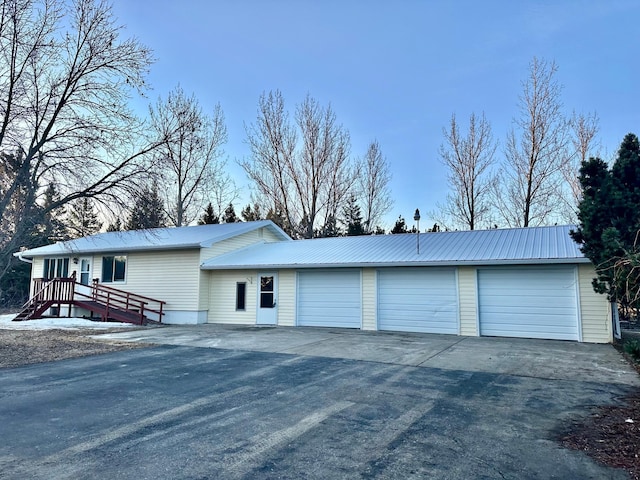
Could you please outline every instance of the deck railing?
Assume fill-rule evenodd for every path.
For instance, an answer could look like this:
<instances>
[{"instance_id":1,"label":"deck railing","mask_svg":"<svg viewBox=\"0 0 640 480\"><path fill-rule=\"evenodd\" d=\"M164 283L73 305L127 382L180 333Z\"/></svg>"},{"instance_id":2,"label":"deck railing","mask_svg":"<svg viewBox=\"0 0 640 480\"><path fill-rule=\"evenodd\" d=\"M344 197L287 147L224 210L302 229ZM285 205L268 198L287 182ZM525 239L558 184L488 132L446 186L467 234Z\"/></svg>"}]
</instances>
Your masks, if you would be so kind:
<instances>
[{"instance_id":1,"label":"deck railing","mask_svg":"<svg viewBox=\"0 0 640 480\"><path fill-rule=\"evenodd\" d=\"M49 302L60 305L65 304L69 305L90 302L94 302L104 310L103 317L109 318L109 312L124 311L137 316L141 324L148 320L161 323L166 302L149 297L136 294L101 284L95 279L90 286L77 282L75 277L68 278L56 278L49 280L42 278L33 279L34 293L28 303L37 304L43 304Z\"/></svg>"}]
</instances>

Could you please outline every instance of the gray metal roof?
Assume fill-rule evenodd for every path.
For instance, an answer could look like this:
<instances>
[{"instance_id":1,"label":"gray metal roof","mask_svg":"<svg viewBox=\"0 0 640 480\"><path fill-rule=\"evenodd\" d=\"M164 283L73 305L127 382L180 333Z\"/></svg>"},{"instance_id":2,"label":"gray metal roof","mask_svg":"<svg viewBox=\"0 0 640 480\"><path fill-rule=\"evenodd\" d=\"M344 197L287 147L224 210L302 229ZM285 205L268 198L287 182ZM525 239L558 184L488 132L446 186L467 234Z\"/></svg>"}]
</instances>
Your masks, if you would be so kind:
<instances>
[{"instance_id":1,"label":"gray metal roof","mask_svg":"<svg viewBox=\"0 0 640 480\"><path fill-rule=\"evenodd\" d=\"M375 267L388 266L469 265L488 265L542 263L589 263L569 235L572 226L553 226L523 228L427 233L420 234L420 254L417 253L417 234L411 234L326 238L254 245L209 260L202 264L202 269L238 269L253 268L260 269L283 268Z\"/></svg>"},{"instance_id":2,"label":"gray metal roof","mask_svg":"<svg viewBox=\"0 0 640 480\"><path fill-rule=\"evenodd\" d=\"M204 248L226 239L261 228L266 227L282 240L291 241L290 237L270 220L264 221L179 227L175 228L161 228L142 230L102 233L65 242L61 242L24 251L14 255L29 258L39 256L80 254L87 253L120 252L196 248Z\"/></svg>"}]
</instances>

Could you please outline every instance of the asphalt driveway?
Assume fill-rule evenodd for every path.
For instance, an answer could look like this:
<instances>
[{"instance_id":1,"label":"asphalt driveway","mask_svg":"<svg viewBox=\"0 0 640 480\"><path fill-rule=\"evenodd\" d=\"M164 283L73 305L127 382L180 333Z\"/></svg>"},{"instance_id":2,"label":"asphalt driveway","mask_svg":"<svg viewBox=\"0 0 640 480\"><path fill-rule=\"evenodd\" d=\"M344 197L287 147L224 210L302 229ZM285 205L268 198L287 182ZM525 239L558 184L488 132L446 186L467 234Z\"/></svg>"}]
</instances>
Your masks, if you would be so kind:
<instances>
[{"instance_id":1,"label":"asphalt driveway","mask_svg":"<svg viewBox=\"0 0 640 480\"><path fill-rule=\"evenodd\" d=\"M624 472L599 466L581 453L562 449L553 439L571 421L589 413L591 406L611 403L638 385L637 378L625 365L611 346L556 342L514 342L518 350L502 349L500 339L464 339L448 336L449 345L428 343L430 336L410 335L360 334L323 338L327 331L289 329L296 335L317 335L314 343L284 344L281 329L260 330L254 335L265 351L233 346L232 340L243 331L229 327L225 345L212 348L167 345L0 371L0 478L130 478L147 479L170 478L198 479L231 478L560 478L626 478ZM172 327L124 333L128 335L169 335ZM546 358L545 363L561 364L536 371L536 358ZM377 350L381 353L376 361L345 358L373 354ZM432 345L421 358L416 343ZM305 352L276 353L274 343L281 349L301 349ZM308 354L313 345L326 351L323 356ZM519 351L528 369L516 369ZM403 343L408 347L403 353L396 348ZM331 340L338 346L329 353ZM455 362L451 357L467 357Z\"/></svg>"}]
</instances>

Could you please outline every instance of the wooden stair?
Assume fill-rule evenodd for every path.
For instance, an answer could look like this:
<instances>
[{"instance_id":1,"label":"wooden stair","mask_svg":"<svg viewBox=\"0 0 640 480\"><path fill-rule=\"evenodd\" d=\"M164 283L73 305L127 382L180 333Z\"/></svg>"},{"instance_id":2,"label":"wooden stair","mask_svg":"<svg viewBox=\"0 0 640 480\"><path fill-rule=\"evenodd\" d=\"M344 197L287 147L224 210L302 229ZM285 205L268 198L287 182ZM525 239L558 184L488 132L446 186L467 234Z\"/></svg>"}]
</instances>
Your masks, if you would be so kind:
<instances>
[{"instance_id":1,"label":"wooden stair","mask_svg":"<svg viewBox=\"0 0 640 480\"><path fill-rule=\"evenodd\" d=\"M163 309L166 302L128 292L99 284L95 279L92 285L88 286L80 284L73 278L57 278L47 281L40 279L34 279L34 289L35 293L23 307L13 321L23 321L40 318L51 307L64 305L75 306L89 311L92 316L99 316L102 321L116 321L143 325L149 323L162 323ZM84 293L77 287L90 288L90 294Z\"/></svg>"}]
</instances>

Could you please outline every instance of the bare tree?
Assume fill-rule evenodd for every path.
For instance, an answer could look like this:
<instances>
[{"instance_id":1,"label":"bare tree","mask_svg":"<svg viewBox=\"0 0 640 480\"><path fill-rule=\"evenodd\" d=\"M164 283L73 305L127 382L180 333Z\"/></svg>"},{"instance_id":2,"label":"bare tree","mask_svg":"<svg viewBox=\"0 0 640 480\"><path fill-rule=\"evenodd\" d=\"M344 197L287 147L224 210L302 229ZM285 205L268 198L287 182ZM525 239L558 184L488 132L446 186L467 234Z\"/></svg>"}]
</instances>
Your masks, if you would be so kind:
<instances>
[{"instance_id":1,"label":"bare tree","mask_svg":"<svg viewBox=\"0 0 640 480\"><path fill-rule=\"evenodd\" d=\"M451 190L444 205L438 205L442 223L450 228L462 228L473 230L488 222L488 218L491 208L491 188L495 181L491 171L494 164L494 159L497 143L493 138L491 127L483 114L479 119L472 113L469 120L469 128L466 134L461 132L454 114L451 118L449 129L444 128L443 132L446 143L440 146L440 155L443 163L448 169L448 182Z\"/></svg>"},{"instance_id":2,"label":"bare tree","mask_svg":"<svg viewBox=\"0 0 640 480\"><path fill-rule=\"evenodd\" d=\"M389 185L392 175L387 160L383 155L378 141L375 140L370 143L365 156L362 162L357 176L356 185L362 205L363 225L367 234L375 231L383 215L391 209L393 202Z\"/></svg>"},{"instance_id":3,"label":"bare tree","mask_svg":"<svg viewBox=\"0 0 640 480\"><path fill-rule=\"evenodd\" d=\"M555 62L549 63L534 57L530 65L529 75L523 83L523 91L519 102L520 116L514 119L515 128L508 135L506 147L506 161L500 172L501 186L495 190L495 206L508 225L525 227L543 224L558 215L558 206L562 204L561 194L563 165L571 159L569 123L564 116L560 99L561 87L555 79L557 68Z\"/></svg>"},{"instance_id":4,"label":"bare tree","mask_svg":"<svg viewBox=\"0 0 640 480\"><path fill-rule=\"evenodd\" d=\"M168 96L166 100L159 99L155 107L150 110L152 124L158 136L166 140L157 153L157 162L167 203L167 216L176 227L187 224L194 220L208 202L220 200L225 206L229 203L228 194L234 191L233 183L225 170L222 147L227 140L227 130L225 125L223 112L219 104L215 106L210 116L205 114L194 95L187 97L182 88L178 85Z\"/></svg>"},{"instance_id":5,"label":"bare tree","mask_svg":"<svg viewBox=\"0 0 640 480\"><path fill-rule=\"evenodd\" d=\"M565 205L564 211L562 216L564 221L571 223L577 223L577 209L582 197L582 189L579 180L579 171L583 162L587 161L590 156L598 156L598 148L597 135L599 128L599 120L597 114L593 113L585 114L577 114L574 112L570 121L571 129L571 141L574 151L569 161L564 162L562 166L562 173L565 184L565 190L563 193L563 198Z\"/></svg>"},{"instance_id":6,"label":"bare tree","mask_svg":"<svg viewBox=\"0 0 640 480\"><path fill-rule=\"evenodd\" d=\"M134 39L122 39L109 4L99 0L4 0L0 8L0 151L4 153L0 189L0 230L3 234L0 246L0 277L8 268L11 254L25 241L29 226L28 218L43 207L43 195L48 185L55 184L60 197L45 207L49 212L78 198L117 199L128 197L122 194L140 174L146 172L144 157L160 143L142 136L141 122L130 111L128 105L132 93L141 93L145 87L144 77L152 60L150 51ZM10 219L21 218L26 221L16 222Z\"/></svg>"},{"instance_id":7,"label":"bare tree","mask_svg":"<svg viewBox=\"0 0 640 480\"><path fill-rule=\"evenodd\" d=\"M335 215L353 185L355 178L353 167L349 157L350 141L348 132L337 123L335 114L330 106L324 107L308 95L297 108L295 117L296 125L292 124L286 111L282 94L278 91L260 96L257 122L247 127L247 142L251 149L251 158L239 162L255 185L258 195L272 203L263 207L277 213L284 221L284 228L291 234L311 238L319 225L317 220Z\"/></svg>"}]
</instances>

